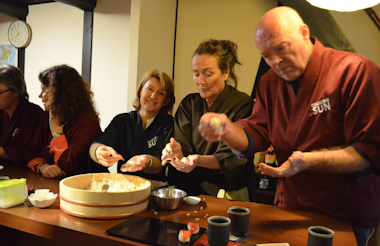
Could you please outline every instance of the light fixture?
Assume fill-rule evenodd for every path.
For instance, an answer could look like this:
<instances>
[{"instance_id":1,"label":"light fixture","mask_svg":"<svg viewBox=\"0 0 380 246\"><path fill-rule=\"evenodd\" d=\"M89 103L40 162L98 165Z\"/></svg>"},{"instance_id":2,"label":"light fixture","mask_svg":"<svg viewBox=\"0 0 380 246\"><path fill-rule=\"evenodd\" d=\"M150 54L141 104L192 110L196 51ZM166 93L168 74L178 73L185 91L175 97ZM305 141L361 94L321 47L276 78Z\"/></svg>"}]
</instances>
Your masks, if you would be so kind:
<instances>
[{"instance_id":1,"label":"light fixture","mask_svg":"<svg viewBox=\"0 0 380 246\"><path fill-rule=\"evenodd\" d=\"M342 12L349 12L370 8L380 3L380 0L305 0L308 2L312 5L323 9L332 10Z\"/></svg>"}]
</instances>

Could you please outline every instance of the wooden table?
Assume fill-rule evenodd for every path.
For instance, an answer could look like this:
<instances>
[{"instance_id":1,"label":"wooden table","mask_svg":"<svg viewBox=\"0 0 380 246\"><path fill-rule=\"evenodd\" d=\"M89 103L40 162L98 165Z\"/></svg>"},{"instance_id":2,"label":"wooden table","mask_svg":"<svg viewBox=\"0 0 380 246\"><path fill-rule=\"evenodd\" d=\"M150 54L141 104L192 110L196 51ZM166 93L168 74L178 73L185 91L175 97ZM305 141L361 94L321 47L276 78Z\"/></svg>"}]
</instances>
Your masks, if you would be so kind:
<instances>
[{"instance_id":1,"label":"wooden table","mask_svg":"<svg viewBox=\"0 0 380 246\"><path fill-rule=\"evenodd\" d=\"M275 206L249 202L230 201L226 199L219 199L211 196L201 195L201 203L195 206L183 205L177 211L155 211L154 205L150 202L148 210L136 216L145 217L152 217L185 224L189 222L197 222L202 227L207 228L207 217L215 215L228 216L227 211L229 207L238 205L247 207L251 210L249 230L253 235L243 241L254 243L287 242L292 246L298 246L307 245L308 227L312 225L322 225L335 230L334 246L345 246L356 245L355 237L350 224L322 214L280 208ZM42 209L35 208L29 202L13 207L5 209L0 209L0 235L1 245L37 245L41 246L48 245L76 245L80 246L127 245L143 245L143 244L107 235L106 230L124 221L126 219L112 220L94 220L78 218L64 213L59 209L59 197L50 208ZM0 175L7 175L11 178L26 178L28 187L35 185L35 189L48 188L55 193L59 193L59 180L46 179L26 168L19 168L12 166L5 166ZM203 235L200 240L207 236Z\"/></svg>"}]
</instances>

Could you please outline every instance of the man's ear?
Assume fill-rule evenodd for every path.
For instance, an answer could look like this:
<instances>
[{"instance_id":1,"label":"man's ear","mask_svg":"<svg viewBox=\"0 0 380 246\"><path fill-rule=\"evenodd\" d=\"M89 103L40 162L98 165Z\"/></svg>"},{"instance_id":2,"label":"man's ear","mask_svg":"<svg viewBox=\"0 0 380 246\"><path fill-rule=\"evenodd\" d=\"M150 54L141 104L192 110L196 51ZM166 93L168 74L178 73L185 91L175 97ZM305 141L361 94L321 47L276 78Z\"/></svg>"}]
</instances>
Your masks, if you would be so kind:
<instances>
[{"instance_id":1,"label":"man's ear","mask_svg":"<svg viewBox=\"0 0 380 246\"><path fill-rule=\"evenodd\" d=\"M309 40L310 38L310 32L309 27L305 24L304 24L300 26L300 32L301 34L305 40Z\"/></svg>"}]
</instances>

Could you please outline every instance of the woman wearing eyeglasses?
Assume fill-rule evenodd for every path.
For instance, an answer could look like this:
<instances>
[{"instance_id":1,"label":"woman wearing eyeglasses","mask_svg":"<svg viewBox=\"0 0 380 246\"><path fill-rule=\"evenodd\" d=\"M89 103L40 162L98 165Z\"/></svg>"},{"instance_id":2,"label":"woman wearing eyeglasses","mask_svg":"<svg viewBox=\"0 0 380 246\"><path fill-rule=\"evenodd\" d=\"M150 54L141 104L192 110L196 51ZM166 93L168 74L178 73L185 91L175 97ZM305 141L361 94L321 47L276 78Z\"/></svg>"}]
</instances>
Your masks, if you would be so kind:
<instances>
[{"instance_id":1,"label":"woman wearing eyeglasses","mask_svg":"<svg viewBox=\"0 0 380 246\"><path fill-rule=\"evenodd\" d=\"M26 86L23 74L21 70L13 66L8 65L0 66L0 163L12 163L18 166L26 165L26 163L22 153L24 148L28 144L35 129L38 123L43 110L39 106L29 102L29 96L26 90Z\"/></svg>"}]
</instances>

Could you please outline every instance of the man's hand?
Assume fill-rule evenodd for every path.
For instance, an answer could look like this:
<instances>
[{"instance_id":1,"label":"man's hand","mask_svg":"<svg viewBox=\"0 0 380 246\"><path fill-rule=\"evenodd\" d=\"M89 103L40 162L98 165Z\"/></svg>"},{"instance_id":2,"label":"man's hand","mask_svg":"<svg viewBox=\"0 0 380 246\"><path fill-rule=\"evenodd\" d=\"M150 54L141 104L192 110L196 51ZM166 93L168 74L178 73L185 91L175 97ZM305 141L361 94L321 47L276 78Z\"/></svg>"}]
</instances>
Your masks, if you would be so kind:
<instances>
[{"instance_id":1,"label":"man's hand","mask_svg":"<svg viewBox=\"0 0 380 246\"><path fill-rule=\"evenodd\" d=\"M303 152L297 151L295 151L288 159L288 160L281 164L279 167L275 168L268 165L264 163L259 163L258 167L258 171L262 173L260 174L267 175L277 178L280 177L290 177L294 175L307 169L308 169L308 167L305 160L305 156Z\"/></svg>"}]
</instances>

